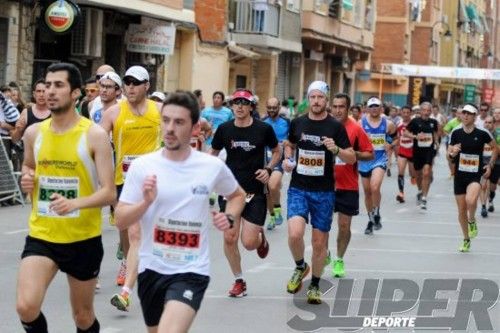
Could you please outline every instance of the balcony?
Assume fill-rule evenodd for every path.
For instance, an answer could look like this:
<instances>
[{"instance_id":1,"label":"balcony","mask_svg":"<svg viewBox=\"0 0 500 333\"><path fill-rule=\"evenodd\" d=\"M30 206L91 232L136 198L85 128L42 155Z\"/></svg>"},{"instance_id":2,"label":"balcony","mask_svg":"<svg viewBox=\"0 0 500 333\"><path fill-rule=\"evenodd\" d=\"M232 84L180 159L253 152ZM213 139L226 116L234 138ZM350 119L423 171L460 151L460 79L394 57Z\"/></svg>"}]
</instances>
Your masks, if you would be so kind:
<instances>
[{"instance_id":1,"label":"balcony","mask_svg":"<svg viewBox=\"0 0 500 333\"><path fill-rule=\"evenodd\" d=\"M235 24L234 33L265 35L275 37L279 37L280 15L280 7L269 3L265 0L257 0L255 1L243 0L234 1L236 5L235 16Z\"/></svg>"}]
</instances>

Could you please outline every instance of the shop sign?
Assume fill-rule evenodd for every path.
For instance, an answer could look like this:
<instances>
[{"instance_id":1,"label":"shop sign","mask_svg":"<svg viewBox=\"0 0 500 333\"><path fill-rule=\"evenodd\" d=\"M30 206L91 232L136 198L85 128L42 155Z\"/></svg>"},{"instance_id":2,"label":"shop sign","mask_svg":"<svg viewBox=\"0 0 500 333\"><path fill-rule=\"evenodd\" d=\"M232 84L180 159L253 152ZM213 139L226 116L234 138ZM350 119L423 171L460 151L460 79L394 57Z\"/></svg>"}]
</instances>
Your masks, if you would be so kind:
<instances>
[{"instance_id":1,"label":"shop sign","mask_svg":"<svg viewBox=\"0 0 500 333\"><path fill-rule=\"evenodd\" d=\"M425 78L423 77L409 77L409 87L407 103L412 106L419 105L421 102L423 96L425 85Z\"/></svg>"},{"instance_id":2,"label":"shop sign","mask_svg":"<svg viewBox=\"0 0 500 333\"><path fill-rule=\"evenodd\" d=\"M170 55L174 54L176 29L174 25L162 26L141 25L135 24L130 24L127 33L126 41L127 45L127 51L131 52L164 55Z\"/></svg>"},{"instance_id":3,"label":"shop sign","mask_svg":"<svg viewBox=\"0 0 500 333\"><path fill-rule=\"evenodd\" d=\"M464 103L473 103L475 102L476 86L471 84L466 84L464 87Z\"/></svg>"},{"instance_id":4,"label":"shop sign","mask_svg":"<svg viewBox=\"0 0 500 333\"><path fill-rule=\"evenodd\" d=\"M482 101L487 103L491 105L493 100L494 92L495 91L491 88L484 88L483 91Z\"/></svg>"},{"instance_id":5,"label":"shop sign","mask_svg":"<svg viewBox=\"0 0 500 333\"><path fill-rule=\"evenodd\" d=\"M43 11L44 19L43 21L46 27L52 32L60 34L66 33L70 31L74 28L80 15L80 11L78 6L74 3L70 1L64 0L57 0L49 4Z\"/></svg>"}]
</instances>

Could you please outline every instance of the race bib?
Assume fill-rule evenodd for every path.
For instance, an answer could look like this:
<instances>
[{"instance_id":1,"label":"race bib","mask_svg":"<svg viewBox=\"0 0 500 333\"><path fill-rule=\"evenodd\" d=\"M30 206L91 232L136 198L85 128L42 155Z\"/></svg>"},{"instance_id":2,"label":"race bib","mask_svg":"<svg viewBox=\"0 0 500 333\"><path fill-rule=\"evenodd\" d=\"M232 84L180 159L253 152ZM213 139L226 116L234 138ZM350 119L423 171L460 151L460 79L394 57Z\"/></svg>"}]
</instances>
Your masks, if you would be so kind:
<instances>
[{"instance_id":1,"label":"race bib","mask_svg":"<svg viewBox=\"0 0 500 333\"><path fill-rule=\"evenodd\" d=\"M400 146L404 148L408 148L408 149L413 147L413 139L410 138L406 138L402 136L400 140Z\"/></svg>"},{"instance_id":2,"label":"race bib","mask_svg":"<svg viewBox=\"0 0 500 333\"><path fill-rule=\"evenodd\" d=\"M372 133L374 134L369 134L371 142L374 148L374 150L385 150L386 136L386 134L384 133L377 133L379 134Z\"/></svg>"},{"instance_id":3,"label":"race bib","mask_svg":"<svg viewBox=\"0 0 500 333\"><path fill-rule=\"evenodd\" d=\"M483 157L486 157L487 158L492 156L493 151L492 147L486 144L485 145L483 151Z\"/></svg>"},{"instance_id":4,"label":"race bib","mask_svg":"<svg viewBox=\"0 0 500 333\"><path fill-rule=\"evenodd\" d=\"M65 215L59 215L49 208L51 202L50 197L53 193L57 193L68 199L74 199L78 197L79 191L79 177L67 177L45 176L40 176L38 180L39 187L38 194L38 210L37 212L39 216L54 217L75 218L79 217L79 210L76 210Z\"/></svg>"},{"instance_id":5,"label":"race bib","mask_svg":"<svg viewBox=\"0 0 500 333\"><path fill-rule=\"evenodd\" d=\"M200 255L201 233L202 222L182 221L160 217L155 219L154 223L153 240L153 254L165 260L186 264L198 260Z\"/></svg>"},{"instance_id":6,"label":"race bib","mask_svg":"<svg viewBox=\"0 0 500 333\"><path fill-rule=\"evenodd\" d=\"M132 161L138 157L140 155L125 155L123 156L122 165L122 169L123 179L125 180L128 170Z\"/></svg>"},{"instance_id":7,"label":"race bib","mask_svg":"<svg viewBox=\"0 0 500 333\"><path fill-rule=\"evenodd\" d=\"M459 164L458 170L464 172L477 173L479 169L479 155L473 154L468 154L460 153Z\"/></svg>"},{"instance_id":8,"label":"race bib","mask_svg":"<svg viewBox=\"0 0 500 333\"><path fill-rule=\"evenodd\" d=\"M341 166L339 165L346 165L346 163L337 155L335 158L335 165Z\"/></svg>"},{"instance_id":9,"label":"race bib","mask_svg":"<svg viewBox=\"0 0 500 333\"><path fill-rule=\"evenodd\" d=\"M419 139L417 139L417 143L418 147L423 147L423 148L432 146L433 141L433 137L432 133L423 133L423 135L419 134L419 135L423 136Z\"/></svg>"},{"instance_id":10,"label":"race bib","mask_svg":"<svg viewBox=\"0 0 500 333\"><path fill-rule=\"evenodd\" d=\"M311 176L324 176L325 155L325 151L315 151L305 150L299 149L298 161L297 166L297 173L302 175Z\"/></svg>"}]
</instances>

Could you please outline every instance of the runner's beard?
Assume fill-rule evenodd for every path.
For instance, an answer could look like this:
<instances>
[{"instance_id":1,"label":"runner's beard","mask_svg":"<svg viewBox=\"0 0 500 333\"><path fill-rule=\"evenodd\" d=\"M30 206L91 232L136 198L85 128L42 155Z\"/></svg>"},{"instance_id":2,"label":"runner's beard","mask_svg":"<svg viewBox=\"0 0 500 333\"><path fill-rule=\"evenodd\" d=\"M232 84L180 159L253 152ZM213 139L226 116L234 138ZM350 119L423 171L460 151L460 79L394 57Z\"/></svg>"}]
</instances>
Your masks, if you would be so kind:
<instances>
[{"instance_id":1,"label":"runner's beard","mask_svg":"<svg viewBox=\"0 0 500 333\"><path fill-rule=\"evenodd\" d=\"M55 114L63 114L72 110L72 102L69 103L65 105L53 108L49 108L50 111Z\"/></svg>"}]
</instances>

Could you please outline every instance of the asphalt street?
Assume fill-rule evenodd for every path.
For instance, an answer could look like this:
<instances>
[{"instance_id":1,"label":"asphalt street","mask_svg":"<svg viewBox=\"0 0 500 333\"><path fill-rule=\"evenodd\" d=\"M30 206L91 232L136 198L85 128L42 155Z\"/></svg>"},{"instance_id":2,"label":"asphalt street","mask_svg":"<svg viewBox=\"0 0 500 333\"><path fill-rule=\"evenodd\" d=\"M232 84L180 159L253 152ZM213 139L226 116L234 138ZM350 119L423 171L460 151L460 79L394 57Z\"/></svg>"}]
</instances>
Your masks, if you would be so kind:
<instances>
[{"instance_id":1,"label":"asphalt street","mask_svg":"<svg viewBox=\"0 0 500 333\"><path fill-rule=\"evenodd\" d=\"M294 332L308 330L324 332L341 332L342 323L349 322L346 327L360 332L387 331L387 328L360 328L364 318L384 317L384 310L392 304L398 313L388 316L393 318L416 317L420 326L390 330L396 332L449 332L450 328L431 320L441 317L454 332L500 332L500 308L496 302L500 280L500 198L496 199L497 211L484 219L477 213L479 236L473 240L470 253L457 252L462 240L457 219L456 207L444 155L437 158L433 182L428 200L428 211L422 211L415 206L416 188L407 182L406 204L396 202L397 187L396 166L392 165L392 177L386 177L382 187L383 201L381 207L383 228L372 236L367 236L363 233L367 220L365 209L352 222L352 239L345 257L346 273L342 286L330 276L331 268L325 269L321 286L324 302L322 306L307 306L303 292L294 297L286 292L286 284L295 267L288 248L286 223L266 234L271 245L269 256L261 261L254 252L242 251L244 275L248 288L248 297L237 299L226 297L233 280L222 249L222 234L213 228L210 233L211 249L212 279L191 332ZM0 332L23 332L15 308L16 279L20 255L28 228L29 207L0 207ZM101 288L95 295L95 308L103 333L131 332L146 332L135 290L129 313L120 312L110 305L110 297L120 289L114 284L119 264L115 256L118 234L114 227L108 225L106 212L103 224L103 236L105 255L101 270ZM71 315L66 277L59 272L47 293L43 308L51 332L75 332ZM428 315L423 308L432 303L423 299L429 291L445 301L441 309L437 306ZM479 308L470 318L468 309L472 307L469 296L472 292ZM310 261L311 252L309 228L306 237L306 261ZM330 248L333 254L337 228L336 223L330 235ZM439 286L437 292L432 292L431 283ZM360 301L365 302L361 311ZM487 297L494 299L488 303Z\"/></svg>"}]
</instances>

